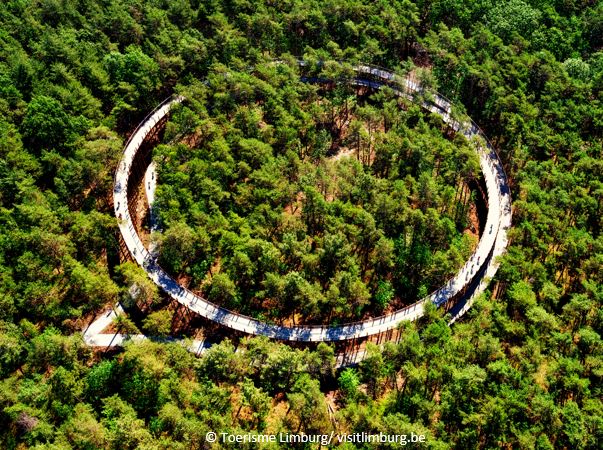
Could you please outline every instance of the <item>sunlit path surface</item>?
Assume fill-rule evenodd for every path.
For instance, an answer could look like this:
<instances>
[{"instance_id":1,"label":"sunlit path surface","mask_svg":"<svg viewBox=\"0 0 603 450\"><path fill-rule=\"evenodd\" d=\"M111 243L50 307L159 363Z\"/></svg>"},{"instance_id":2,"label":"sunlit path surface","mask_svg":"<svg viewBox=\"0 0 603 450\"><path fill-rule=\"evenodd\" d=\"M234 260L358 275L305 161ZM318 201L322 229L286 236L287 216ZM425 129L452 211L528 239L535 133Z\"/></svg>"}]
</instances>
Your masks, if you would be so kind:
<instances>
[{"instance_id":1,"label":"sunlit path surface","mask_svg":"<svg viewBox=\"0 0 603 450\"><path fill-rule=\"evenodd\" d=\"M440 306L452 299L457 299L451 310L451 322L456 321L468 310L476 296L483 292L498 269L497 257L504 253L507 243L507 231L511 224L511 202L509 186L500 159L480 128L470 119L455 119L450 102L441 95L433 93L426 96L418 96L419 101L424 108L438 115L452 128L474 141L485 183L488 211L483 233L473 254L453 278L430 295L409 306L390 314L357 322L334 326L322 325L279 326L265 323L247 316L233 312L212 303L182 286L156 263L156 255L144 246L136 230L128 209L127 189L134 159L146 137L169 112L173 106L183 101L184 97L173 97L165 101L149 114L132 135L125 147L123 155L115 176L114 195L115 214L119 219L119 227L125 243L132 257L158 286L175 300L201 316L235 330L252 335L261 335L284 341L304 341L308 342L339 341L368 337L394 329L403 321L417 319L423 315L425 303L430 302ZM404 78L386 70L364 65L355 67L357 78L347 81L352 84L377 89L387 85L398 95L416 101L415 94L421 93L421 87L410 78ZM153 202L157 176L152 166L143 179L149 204ZM114 334L114 343L108 338L102 338L87 331L84 336L89 344L98 346L115 345L124 338ZM320 80L308 78L303 81L313 82Z\"/></svg>"}]
</instances>

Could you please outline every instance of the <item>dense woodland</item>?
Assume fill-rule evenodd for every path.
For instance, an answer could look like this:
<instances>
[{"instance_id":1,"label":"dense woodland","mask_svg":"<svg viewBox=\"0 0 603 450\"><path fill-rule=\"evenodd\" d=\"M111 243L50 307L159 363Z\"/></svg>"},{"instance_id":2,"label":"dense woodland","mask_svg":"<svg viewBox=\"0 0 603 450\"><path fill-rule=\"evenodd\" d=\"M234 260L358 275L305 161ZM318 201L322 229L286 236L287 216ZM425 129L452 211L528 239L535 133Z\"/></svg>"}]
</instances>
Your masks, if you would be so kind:
<instances>
[{"instance_id":1,"label":"dense woodland","mask_svg":"<svg viewBox=\"0 0 603 450\"><path fill-rule=\"evenodd\" d=\"M477 215L472 234L460 234L468 224L471 194L466 182L479 176L477 153L460 134L449 141L442 134L443 125L438 116L426 117L409 101L401 102L390 90L363 96L343 83L328 91L301 82L295 61L292 66L271 63L255 66L254 75L213 70L204 82L182 88L191 105L176 112L164 139L178 144L158 146L155 151L160 186L154 208L163 231L157 235L161 265L176 275L189 278L189 288L197 288L211 301L241 312L281 322L293 317L327 323L361 318L363 313L381 313L421 298L445 282L467 260L478 237ZM317 79L343 79L347 70L331 65L318 71Z\"/></svg>"},{"instance_id":2,"label":"dense woodland","mask_svg":"<svg viewBox=\"0 0 603 450\"><path fill-rule=\"evenodd\" d=\"M602 391L603 269L602 205L603 187L603 3L587 0L300 1L90 0L7 0L0 6L0 447L48 449L186 449L203 447L206 431L263 431L425 433L430 448L599 448L603 437ZM198 104L188 104L192 129L178 137L186 118L175 116L156 157L183 151L189 164L212 147L180 140L220 120L210 107L221 101L245 111L231 125L214 130L217 150L238 127L249 134L265 131L246 122L256 114L251 102L246 111L224 85L222 97L211 98L198 83L218 71L248 75L248 68L288 55L327 60L363 61L403 71L419 67L425 82L453 100L482 126L502 156L513 189L514 221L508 252L490 289L461 322L448 328L446 318L433 310L419 323L405 325L401 342L374 349L358 367L335 372L331 346L302 351L262 339L222 343L197 359L178 344L129 344L122 352L100 356L84 345L79 332L97 309L138 294L153 299L158 295L132 264L117 266L116 222L110 207L111 180L125 138L147 112L175 89L199 89ZM399 112L399 136L407 135L411 148L420 148L422 138L448 146L433 120L411 109ZM186 204L162 211L167 233L187 218ZM196 247L213 236L193 228ZM363 109L389 101L385 98L357 103ZM304 107L298 116L312 125L309 110ZM201 280L208 266L186 275ZM360 132L369 123L357 113ZM315 161L305 169L311 174L321 166ZM349 161L349 170L370 171ZM161 197L169 199L168 178ZM263 151L256 141L246 150ZM269 157L279 161L277 144ZM215 170L228 170L228 164L216 164ZM436 178L443 188L456 186ZM216 205L223 215L230 205Z\"/></svg>"}]
</instances>

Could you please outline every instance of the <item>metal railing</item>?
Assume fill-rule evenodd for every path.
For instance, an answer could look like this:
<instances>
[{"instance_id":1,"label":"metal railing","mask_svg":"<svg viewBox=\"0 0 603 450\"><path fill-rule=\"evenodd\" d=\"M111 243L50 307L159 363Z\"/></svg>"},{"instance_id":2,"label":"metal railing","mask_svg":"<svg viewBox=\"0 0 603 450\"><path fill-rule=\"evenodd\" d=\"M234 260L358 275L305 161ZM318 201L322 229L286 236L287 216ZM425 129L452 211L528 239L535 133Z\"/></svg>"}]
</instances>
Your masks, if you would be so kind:
<instances>
[{"instance_id":1,"label":"metal railing","mask_svg":"<svg viewBox=\"0 0 603 450\"><path fill-rule=\"evenodd\" d=\"M497 225L496 233L486 239L482 236L470 258L456 275L447 281L446 285L414 303L391 313L368 319L345 323L340 325L310 325L284 326L268 324L248 316L227 309L211 302L181 285L161 267L142 242L132 220L127 202L128 184L134 159L146 135L142 137L141 142L133 149L131 157L126 161L128 149L141 129L148 125L149 131L168 113L169 109L160 118L153 118L159 110L171 102L179 102L183 98L172 95L161 102L143 119L129 137L124 148L124 155L114 177L115 190L117 186L121 166L125 173L125 184L119 188L125 189L125 217L130 239L126 239L126 244L136 260L160 287L179 302L210 319L227 326L254 334L263 334L271 337L290 340L313 340L312 335L318 333L319 340L342 340L373 335L392 329L401 321L423 306L427 301L431 301L438 306L452 298L476 280L475 276L488 264L496 243L500 225L500 219ZM430 92L436 100L430 103L442 111L441 115L446 119L446 114L458 126L457 130L461 130L461 125L471 135L477 135L484 139L488 150L495 153L496 161L492 160L491 153L485 151L477 144L477 151L482 153L491 169L502 172L504 185L509 185L499 156L479 126L472 120L459 122L451 117L453 104L438 92ZM387 81L384 85L392 88L402 94L424 92L418 83L411 81L414 89L409 86L408 78L402 79L397 74L375 66L362 65L355 68L359 74L366 68L372 76L378 75ZM471 269L471 278L467 274L463 283L462 277L469 269L469 265L479 253L483 252L482 247L488 243L487 254L475 269ZM495 182L499 208L502 194L500 183ZM445 291L457 284L454 280L461 280L459 289L450 293ZM487 196L491 197L490 187L486 182ZM168 283L178 288L176 293L168 285ZM488 218L491 218L491 206L489 201ZM368 332L373 327L379 327L378 331ZM129 242L133 242L134 248L128 246ZM421 104L427 109L431 110L427 105Z\"/></svg>"},{"instance_id":2,"label":"metal railing","mask_svg":"<svg viewBox=\"0 0 603 450\"><path fill-rule=\"evenodd\" d=\"M142 119L136 127L129 136L124 146L124 150L127 149L131 142L143 125L145 125L149 118L154 114L161 108L174 99L178 97L176 94L172 94L166 98L160 103ZM117 178L119 171L119 165L114 175L114 187L116 184ZM124 161L122 160L120 164Z\"/></svg>"}]
</instances>

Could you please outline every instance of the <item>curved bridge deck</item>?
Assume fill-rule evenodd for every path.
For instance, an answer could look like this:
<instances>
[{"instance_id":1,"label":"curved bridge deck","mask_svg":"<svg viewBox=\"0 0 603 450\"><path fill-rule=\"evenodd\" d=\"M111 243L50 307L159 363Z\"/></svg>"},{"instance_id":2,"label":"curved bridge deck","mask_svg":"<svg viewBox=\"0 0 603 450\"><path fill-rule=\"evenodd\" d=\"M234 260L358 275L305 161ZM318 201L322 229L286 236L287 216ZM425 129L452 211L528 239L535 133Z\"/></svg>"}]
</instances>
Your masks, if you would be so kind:
<instances>
[{"instance_id":1,"label":"curved bridge deck","mask_svg":"<svg viewBox=\"0 0 603 450\"><path fill-rule=\"evenodd\" d=\"M128 184L134 160L145 138L168 113L173 106L183 101L184 97L174 97L166 100L147 116L135 131L127 143L115 177L114 194L114 207L124 241L132 257L158 286L175 300L201 316L230 328L252 335L262 335L279 340L315 342L324 341L340 341L371 336L394 329L401 321L417 319L423 315L424 306L428 301L440 306L454 298L456 302L451 311L453 323L466 312L477 295L485 290L489 280L498 270L497 257L503 253L507 244L507 231L511 224L511 202L509 186L500 159L480 128L471 119L460 122L453 117L451 103L441 95L431 93L432 99L420 101L424 108L441 116L445 123L475 142L487 191L488 212L483 234L473 254L459 272L444 285L428 296L411 305L391 314L363 321L335 326L282 326L267 324L247 316L233 312L212 303L182 286L158 265L155 257L143 244L136 230L128 209ZM421 87L411 79L405 79L383 69L362 65L355 68L357 76L351 83L376 89L387 86L400 96L411 99L423 92Z\"/></svg>"}]
</instances>

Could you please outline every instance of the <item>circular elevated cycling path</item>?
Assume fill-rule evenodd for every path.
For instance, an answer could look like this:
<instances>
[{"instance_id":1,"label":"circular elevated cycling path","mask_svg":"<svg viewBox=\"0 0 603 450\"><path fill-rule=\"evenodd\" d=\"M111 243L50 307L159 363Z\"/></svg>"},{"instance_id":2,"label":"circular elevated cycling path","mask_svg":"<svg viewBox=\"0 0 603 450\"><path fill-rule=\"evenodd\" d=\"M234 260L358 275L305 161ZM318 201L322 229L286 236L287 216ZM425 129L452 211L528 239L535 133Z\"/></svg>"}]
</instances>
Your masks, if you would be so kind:
<instances>
[{"instance_id":1,"label":"circular elevated cycling path","mask_svg":"<svg viewBox=\"0 0 603 450\"><path fill-rule=\"evenodd\" d=\"M509 186L500 159L480 128L471 119L459 121L453 117L451 103L439 94L423 92L421 86L410 78L403 78L389 71L365 65L355 66L356 79L345 81L354 85L377 89L387 86L399 96L419 101L424 108L440 116L451 128L474 141L486 187L488 210L485 227L475 251L459 272L444 285L428 296L409 306L390 314L357 322L334 326L326 325L283 326L268 324L244 315L233 312L212 303L181 285L157 264L156 257L145 247L138 234L128 210L128 184L135 158L145 139L168 114L171 108L185 99L180 96L172 97L163 102L144 119L126 144L122 158L115 176L114 195L114 206L121 234L132 257L156 284L175 300L201 316L235 330L254 335L262 335L280 340L313 342L357 339L375 335L394 329L401 321L417 319L423 315L424 306L428 301L440 306L454 299L454 305L450 310L453 322L465 313L476 296L483 291L498 268L497 257L503 253L507 244L507 231L511 224L511 202ZM319 82L324 80L305 78L309 82Z\"/></svg>"}]
</instances>

